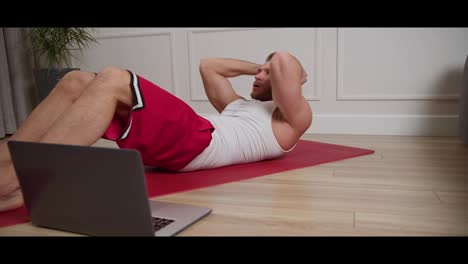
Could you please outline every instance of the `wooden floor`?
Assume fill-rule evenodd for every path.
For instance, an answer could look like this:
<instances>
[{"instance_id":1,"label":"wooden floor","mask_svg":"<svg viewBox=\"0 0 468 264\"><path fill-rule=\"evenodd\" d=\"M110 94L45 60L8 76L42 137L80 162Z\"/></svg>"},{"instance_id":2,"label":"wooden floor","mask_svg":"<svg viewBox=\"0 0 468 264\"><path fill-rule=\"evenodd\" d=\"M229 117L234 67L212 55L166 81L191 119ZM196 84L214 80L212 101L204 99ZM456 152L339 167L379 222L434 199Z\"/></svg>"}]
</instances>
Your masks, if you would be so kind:
<instances>
[{"instance_id":1,"label":"wooden floor","mask_svg":"<svg viewBox=\"0 0 468 264\"><path fill-rule=\"evenodd\" d=\"M178 236L464 236L468 235L468 148L455 138L439 137L358 136L340 135L312 135L303 139L374 149L376 154L256 178L157 198L157 200L192 204L206 206L214 209L211 214L184 231ZM17 236L31 235L36 236L74 235L66 233L34 227L27 223L0 229L0 235ZM105 146L116 146L112 142L102 140L96 145Z\"/></svg>"}]
</instances>

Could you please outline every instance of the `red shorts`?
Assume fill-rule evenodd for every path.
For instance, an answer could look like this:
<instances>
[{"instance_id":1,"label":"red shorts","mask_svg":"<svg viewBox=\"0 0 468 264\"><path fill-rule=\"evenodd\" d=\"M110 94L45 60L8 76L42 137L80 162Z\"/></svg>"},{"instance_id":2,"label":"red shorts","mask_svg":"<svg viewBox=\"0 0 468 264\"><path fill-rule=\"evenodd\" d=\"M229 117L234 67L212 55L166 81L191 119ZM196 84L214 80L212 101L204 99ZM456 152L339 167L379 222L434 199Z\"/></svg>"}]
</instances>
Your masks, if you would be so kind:
<instances>
[{"instance_id":1,"label":"red shorts","mask_svg":"<svg viewBox=\"0 0 468 264\"><path fill-rule=\"evenodd\" d=\"M145 166L157 167L166 170L176 171L183 168L189 163L208 146L212 138L211 133L215 130L210 122L195 113L193 109L184 102L163 89L129 70L131 77L131 89L133 97L133 107L129 117L125 119L115 114L111 123L102 137L116 142L120 148L134 149L139 151Z\"/></svg>"}]
</instances>

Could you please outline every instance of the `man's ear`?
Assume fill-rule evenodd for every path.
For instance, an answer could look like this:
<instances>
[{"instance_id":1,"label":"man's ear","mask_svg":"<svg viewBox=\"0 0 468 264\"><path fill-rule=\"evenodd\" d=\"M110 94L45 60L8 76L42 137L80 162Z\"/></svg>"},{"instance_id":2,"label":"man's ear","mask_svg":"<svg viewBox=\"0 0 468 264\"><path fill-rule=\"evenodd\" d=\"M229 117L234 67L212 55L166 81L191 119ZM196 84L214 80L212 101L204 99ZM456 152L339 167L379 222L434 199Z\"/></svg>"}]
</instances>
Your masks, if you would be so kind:
<instances>
[{"instance_id":1,"label":"man's ear","mask_svg":"<svg viewBox=\"0 0 468 264\"><path fill-rule=\"evenodd\" d=\"M303 72L303 74L301 82L301 84L303 84L307 82L307 78L308 76L307 72L305 72L304 68L302 74Z\"/></svg>"}]
</instances>

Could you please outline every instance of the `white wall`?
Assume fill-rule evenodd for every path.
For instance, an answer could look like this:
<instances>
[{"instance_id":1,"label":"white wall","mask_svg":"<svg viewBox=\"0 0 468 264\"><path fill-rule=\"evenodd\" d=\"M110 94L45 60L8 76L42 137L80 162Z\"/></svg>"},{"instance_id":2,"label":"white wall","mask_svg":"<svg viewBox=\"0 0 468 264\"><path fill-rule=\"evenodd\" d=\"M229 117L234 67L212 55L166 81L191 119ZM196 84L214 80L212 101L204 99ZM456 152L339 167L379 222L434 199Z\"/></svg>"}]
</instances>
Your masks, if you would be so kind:
<instances>
[{"instance_id":1,"label":"white wall","mask_svg":"<svg viewBox=\"0 0 468 264\"><path fill-rule=\"evenodd\" d=\"M456 135L458 126L458 100L464 63L468 52L468 28L463 28L97 28L96 35L99 44L87 50L74 64L83 70L98 71L108 65L130 69L163 87L189 104L200 114L216 113L205 96L198 68L200 57L231 57L262 63L268 54L276 50L288 50L300 59L309 74L309 82L305 84L303 92L314 112L314 121L307 133L401 135L438 135L451 136ZM248 97L253 76L243 76L232 79L233 85L242 96Z\"/></svg>"}]
</instances>

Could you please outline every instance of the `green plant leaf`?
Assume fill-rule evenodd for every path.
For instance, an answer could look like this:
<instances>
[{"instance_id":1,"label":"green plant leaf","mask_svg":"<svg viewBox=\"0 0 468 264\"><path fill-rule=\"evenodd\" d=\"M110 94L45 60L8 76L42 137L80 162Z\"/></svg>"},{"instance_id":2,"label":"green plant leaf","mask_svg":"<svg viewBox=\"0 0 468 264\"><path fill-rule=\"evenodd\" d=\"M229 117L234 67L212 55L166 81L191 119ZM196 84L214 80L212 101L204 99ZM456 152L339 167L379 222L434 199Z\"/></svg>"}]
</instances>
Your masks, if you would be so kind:
<instances>
[{"instance_id":1,"label":"green plant leaf","mask_svg":"<svg viewBox=\"0 0 468 264\"><path fill-rule=\"evenodd\" d=\"M30 31L30 36L33 52L37 58L37 59L44 58L49 69L53 67L60 66L64 63L70 68L72 57L76 58L71 51L78 49L82 55L83 54L83 50L90 47L90 43L98 43L96 39L89 33L87 28L67 28L64 27L60 28L32 28Z\"/></svg>"}]
</instances>

